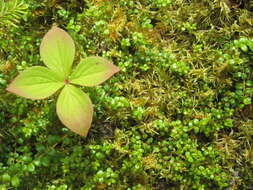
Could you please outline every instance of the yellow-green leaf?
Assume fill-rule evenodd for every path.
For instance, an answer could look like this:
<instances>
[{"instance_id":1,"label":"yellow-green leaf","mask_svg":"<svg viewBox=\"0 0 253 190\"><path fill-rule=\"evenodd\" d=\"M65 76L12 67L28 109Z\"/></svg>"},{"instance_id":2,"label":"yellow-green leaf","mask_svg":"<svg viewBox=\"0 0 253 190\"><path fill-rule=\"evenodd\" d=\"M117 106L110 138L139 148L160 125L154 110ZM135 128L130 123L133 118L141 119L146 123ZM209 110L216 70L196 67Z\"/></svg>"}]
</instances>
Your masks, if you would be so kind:
<instances>
[{"instance_id":1,"label":"yellow-green leaf","mask_svg":"<svg viewBox=\"0 0 253 190\"><path fill-rule=\"evenodd\" d=\"M57 75L58 74L45 67L38 66L34 66L24 71L17 76L11 83L8 87L7 90L15 94L26 98L35 99L41 99L46 98L53 94L54 93L64 85L64 79Z\"/></svg>"},{"instance_id":2,"label":"yellow-green leaf","mask_svg":"<svg viewBox=\"0 0 253 190\"><path fill-rule=\"evenodd\" d=\"M71 130L76 133L82 136L87 136L89 129L91 125L93 113L93 108L92 103L88 95L87 95L81 90L69 84L64 87L64 88L58 98L57 103L57 114L63 124Z\"/></svg>"},{"instance_id":3,"label":"yellow-green leaf","mask_svg":"<svg viewBox=\"0 0 253 190\"><path fill-rule=\"evenodd\" d=\"M44 63L51 69L66 78L70 73L74 58L75 52L75 47L74 43L72 39L68 34L68 33L61 29L55 26L53 26L44 37L41 44L40 49L40 54Z\"/></svg>"},{"instance_id":4,"label":"yellow-green leaf","mask_svg":"<svg viewBox=\"0 0 253 190\"><path fill-rule=\"evenodd\" d=\"M73 72L70 77L70 81L72 84L76 84L86 86L94 86L99 84L103 82L119 71L119 68L107 60L103 58L93 56L95 57L89 57L82 60L81 61L77 66Z\"/></svg>"}]
</instances>

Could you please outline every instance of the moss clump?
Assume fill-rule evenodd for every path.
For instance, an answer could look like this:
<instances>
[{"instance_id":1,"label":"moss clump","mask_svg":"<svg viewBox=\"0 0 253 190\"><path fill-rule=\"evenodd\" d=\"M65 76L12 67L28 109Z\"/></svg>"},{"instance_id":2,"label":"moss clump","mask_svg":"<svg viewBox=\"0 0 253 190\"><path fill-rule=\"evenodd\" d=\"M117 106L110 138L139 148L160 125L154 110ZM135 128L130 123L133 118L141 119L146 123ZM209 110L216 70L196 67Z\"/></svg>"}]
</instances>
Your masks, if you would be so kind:
<instances>
[{"instance_id":1,"label":"moss clump","mask_svg":"<svg viewBox=\"0 0 253 190\"><path fill-rule=\"evenodd\" d=\"M253 160L252 147L253 123L252 97L253 91L252 66L253 45L252 32L253 19L251 2L247 1L226 0L218 1L205 0L201 1L190 1L182 0L130 1L122 0L114 1L100 0L36 1L23 1L22 12L17 13L15 18L5 18L6 26L0 25L0 143L0 189L47 189L51 190L78 189L126 189L130 190L153 189L251 189L253 185ZM68 31L76 43L77 49L77 59L90 55L100 55L110 59L121 68L121 72L104 85L93 88L86 88L94 104L95 115L92 129L86 139L76 136L61 125L56 116L54 98L43 101L32 101L17 97L5 91L6 86L17 73L33 65L40 65L39 46L42 37L54 22Z\"/></svg>"}]
</instances>

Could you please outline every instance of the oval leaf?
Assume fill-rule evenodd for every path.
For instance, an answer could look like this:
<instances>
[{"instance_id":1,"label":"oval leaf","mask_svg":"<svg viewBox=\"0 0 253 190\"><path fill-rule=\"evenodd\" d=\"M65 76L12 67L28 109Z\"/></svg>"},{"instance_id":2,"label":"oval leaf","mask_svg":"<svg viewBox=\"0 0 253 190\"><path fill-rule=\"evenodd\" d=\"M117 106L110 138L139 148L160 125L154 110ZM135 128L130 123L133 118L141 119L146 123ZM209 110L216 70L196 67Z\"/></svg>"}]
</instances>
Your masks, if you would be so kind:
<instances>
[{"instance_id":1,"label":"oval leaf","mask_svg":"<svg viewBox=\"0 0 253 190\"><path fill-rule=\"evenodd\" d=\"M19 74L8 87L7 90L18 95L26 98L35 99L41 99L46 98L53 94L54 93L64 85L64 80L60 77L54 72L45 67L37 66L28 69Z\"/></svg>"},{"instance_id":2,"label":"oval leaf","mask_svg":"<svg viewBox=\"0 0 253 190\"><path fill-rule=\"evenodd\" d=\"M84 59L79 63L70 77L70 81L71 83L85 86L94 86L99 84L103 82L119 71L119 68L117 67L107 60L103 58L99 57L89 57Z\"/></svg>"},{"instance_id":3,"label":"oval leaf","mask_svg":"<svg viewBox=\"0 0 253 190\"><path fill-rule=\"evenodd\" d=\"M87 136L89 129L91 125L93 113L93 108L92 103L88 95L87 95L81 90L69 84L64 87L64 88L58 98L57 103L57 114L62 123L71 130L76 133L82 136Z\"/></svg>"},{"instance_id":4,"label":"oval leaf","mask_svg":"<svg viewBox=\"0 0 253 190\"><path fill-rule=\"evenodd\" d=\"M41 44L40 49L40 54L44 63L51 69L66 78L70 73L72 64L74 59L75 51L75 46L73 41L71 37L63 30L55 26L53 26L44 37Z\"/></svg>"}]
</instances>

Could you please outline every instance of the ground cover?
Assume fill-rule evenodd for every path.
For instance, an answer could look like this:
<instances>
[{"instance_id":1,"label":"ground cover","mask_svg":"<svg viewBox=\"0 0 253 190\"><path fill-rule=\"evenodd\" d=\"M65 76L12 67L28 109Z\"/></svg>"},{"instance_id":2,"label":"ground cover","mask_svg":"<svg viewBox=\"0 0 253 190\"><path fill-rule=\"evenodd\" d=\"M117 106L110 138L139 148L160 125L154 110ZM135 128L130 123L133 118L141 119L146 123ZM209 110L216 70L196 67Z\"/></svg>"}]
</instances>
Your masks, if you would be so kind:
<instances>
[{"instance_id":1,"label":"ground cover","mask_svg":"<svg viewBox=\"0 0 253 190\"><path fill-rule=\"evenodd\" d=\"M136 1L124 0L46 0L42 1L28 0L26 1L2 1L0 15L0 189L47 189L52 190L79 189L83 190L94 189L162 190L167 189L244 189L253 189L253 115L252 98L253 90L252 67L253 43L253 5L249 1L237 0L140 0ZM75 65L82 58L94 55L101 56L110 60L122 70L101 86L81 88L90 95L94 108L94 113L92 126L87 138L80 137L63 126L57 117L55 110L56 106L55 98L51 97L45 100L30 100L13 95L5 90L7 86L18 73L32 66L43 65L39 55L39 46L44 35L54 23L68 32L76 43Z\"/></svg>"}]
</instances>

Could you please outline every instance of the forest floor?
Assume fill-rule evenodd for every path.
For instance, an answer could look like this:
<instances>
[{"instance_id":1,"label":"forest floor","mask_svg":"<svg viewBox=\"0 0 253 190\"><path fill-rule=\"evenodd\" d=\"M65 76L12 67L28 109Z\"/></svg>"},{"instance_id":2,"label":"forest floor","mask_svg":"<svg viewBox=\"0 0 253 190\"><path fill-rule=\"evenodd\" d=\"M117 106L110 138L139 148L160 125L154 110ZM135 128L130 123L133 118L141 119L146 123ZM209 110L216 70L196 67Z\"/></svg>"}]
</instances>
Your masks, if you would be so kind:
<instances>
[{"instance_id":1,"label":"forest floor","mask_svg":"<svg viewBox=\"0 0 253 190\"><path fill-rule=\"evenodd\" d=\"M190 189L203 190L253 190L253 106L252 102L253 88L253 2L244 0L121 0L46 0L42 1L30 0L0 0L0 190L14 189L21 190L78 190L104 189L113 190L186 190ZM77 135L63 126L57 117L55 109L56 95L44 100L31 100L19 97L6 91L8 84L22 71L32 66L43 65L39 53L39 47L43 37L54 23L68 32L75 42L76 49L75 64L82 58L95 55L110 59L121 71L104 83L96 87L86 87L82 89L90 96L94 106L94 113L92 126L86 139Z\"/></svg>"}]
</instances>

